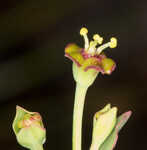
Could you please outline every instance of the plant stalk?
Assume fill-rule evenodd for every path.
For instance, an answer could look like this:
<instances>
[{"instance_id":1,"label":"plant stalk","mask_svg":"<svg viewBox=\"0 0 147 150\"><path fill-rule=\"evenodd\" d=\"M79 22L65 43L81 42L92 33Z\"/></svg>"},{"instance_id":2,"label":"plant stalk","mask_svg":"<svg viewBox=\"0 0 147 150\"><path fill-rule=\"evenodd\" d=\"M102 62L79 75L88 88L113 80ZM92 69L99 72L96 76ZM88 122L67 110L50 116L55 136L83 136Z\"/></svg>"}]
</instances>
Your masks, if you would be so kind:
<instances>
[{"instance_id":1,"label":"plant stalk","mask_svg":"<svg viewBox=\"0 0 147 150\"><path fill-rule=\"evenodd\" d=\"M77 83L76 86L75 99L74 104L73 119L73 128L72 143L72 150L81 150L82 142L82 121L83 113L85 98L88 87L84 87Z\"/></svg>"}]
</instances>

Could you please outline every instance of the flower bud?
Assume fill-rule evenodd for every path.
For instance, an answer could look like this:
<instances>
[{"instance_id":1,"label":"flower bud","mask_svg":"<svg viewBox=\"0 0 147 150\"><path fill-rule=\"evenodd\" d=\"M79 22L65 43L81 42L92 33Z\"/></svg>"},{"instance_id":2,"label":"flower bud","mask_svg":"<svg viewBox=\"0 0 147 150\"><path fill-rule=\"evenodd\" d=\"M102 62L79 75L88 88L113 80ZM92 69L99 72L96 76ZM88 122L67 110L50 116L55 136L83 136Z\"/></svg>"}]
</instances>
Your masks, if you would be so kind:
<instances>
[{"instance_id":1,"label":"flower bud","mask_svg":"<svg viewBox=\"0 0 147 150\"><path fill-rule=\"evenodd\" d=\"M101 110L95 114L94 119L93 126L93 130L92 141L91 150L97 150L99 149L101 145L110 134L114 127L116 123L117 115L117 108L115 107L111 108L110 104L107 105Z\"/></svg>"},{"instance_id":2,"label":"flower bud","mask_svg":"<svg viewBox=\"0 0 147 150\"><path fill-rule=\"evenodd\" d=\"M26 110L19 106L17 106L16 109L16 114L15 118L13 122L13 129L16 136L16 138L19 144L24 147L33 150L43 150L43 146L42 145L44 144L46 137L46 131L43 125L42 119L39 113L35 112L30 112Z\"/></svg>"}]
</instances>

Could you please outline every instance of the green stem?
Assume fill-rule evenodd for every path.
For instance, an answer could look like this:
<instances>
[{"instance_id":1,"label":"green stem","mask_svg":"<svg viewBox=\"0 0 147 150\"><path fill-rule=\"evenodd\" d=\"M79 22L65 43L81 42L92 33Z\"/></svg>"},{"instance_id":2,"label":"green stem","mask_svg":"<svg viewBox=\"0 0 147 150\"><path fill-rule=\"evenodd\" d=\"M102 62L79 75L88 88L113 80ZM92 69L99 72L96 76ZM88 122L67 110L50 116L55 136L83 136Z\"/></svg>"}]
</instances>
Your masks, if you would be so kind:
<instances>
[{"instance_id":1,"label":"green stem","mask_svg":"<svg viewBox=\"0 0 147 150\"><path fill-rule=\"evenodd\" d=\"M81 145L82 129L82 123L83 111L85 98L88 87L84 87L77 83L76 88L75 98L74 105L73 120L73 127L72 148L74 150L81 150Z\"/></svg>"}]
</instances>

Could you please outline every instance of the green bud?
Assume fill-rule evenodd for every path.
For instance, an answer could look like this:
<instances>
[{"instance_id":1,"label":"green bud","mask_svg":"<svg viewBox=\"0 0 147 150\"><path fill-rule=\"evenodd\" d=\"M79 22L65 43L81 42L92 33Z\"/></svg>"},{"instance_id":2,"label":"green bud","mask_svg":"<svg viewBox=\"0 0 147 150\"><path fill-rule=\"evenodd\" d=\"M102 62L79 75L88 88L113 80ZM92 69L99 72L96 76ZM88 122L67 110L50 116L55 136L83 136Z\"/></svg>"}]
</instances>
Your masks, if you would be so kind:
<instances>
[{"instance_id":1,"label":"green bud","mask_svg":"<svg viewBox=\"0 0 147 150\"><path fill-rule=\"evenodd\" d=\"M24 147L33 150L43 150L43 145L45 141L46 137L46 131L43 125L42 119L39 113L35 112L30 112L26 110L19 106L17 106L16 109L16 114L15 118L13 122L13 129L16 136L16 138L19 144Z\"/></svg>"},{"instance_id":2,"label":"green bud","mask_svg":"<svg viewBox=\"0 0 147 150\"><path fill-rule=\"evenodd\" d=\"M93 128L92 142L91 146L91 150L97 150L99 149L101 145L110 134L114 127L115 127L117 116L117 108L115 107L111 108L110 104L106 105L103 109L96 113L94 117Z\"/></svg>"}]
</instances>

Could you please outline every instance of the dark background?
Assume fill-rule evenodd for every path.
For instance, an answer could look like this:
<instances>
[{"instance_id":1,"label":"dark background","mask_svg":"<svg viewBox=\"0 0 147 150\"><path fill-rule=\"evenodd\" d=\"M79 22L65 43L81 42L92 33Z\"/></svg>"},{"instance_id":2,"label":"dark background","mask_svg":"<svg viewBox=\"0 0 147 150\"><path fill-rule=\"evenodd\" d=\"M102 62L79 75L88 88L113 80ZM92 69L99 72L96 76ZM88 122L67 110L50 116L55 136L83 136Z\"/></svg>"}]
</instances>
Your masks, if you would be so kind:
<instances>
[{"instance_id":1,"label":"dark background","mask_svg":"<svg viewBox=\"0 0 147 150\"><path fill-rule=\"evenodd\" d=\"M71 68L71 61L64 57L64 48L69 42L74 42L82 46L84 45L83 39L79 36L79 31L82 26L86 26L89 30L89 37L92 38L92 35L97 32L104 37L105 41L109 41L111 36L117 37L118 41L118 47L114 49L106 50L106 54L114 59L118 66L111 76L104 75L99 75L92 87L90 87L86 98L83 123L83 149L88 150L91 140L92 120L93 114L108 103L118 107L120 114L128 110L132 110L133 114L126 126L124 127L119 136L119 140L115 149L118 150L139 150L146 149L147 125L147 103L146 99L147 93L147 40L147 1L145 0L79 0L56 0L52 1L48 0L7 0L1 1L0 8L0 149L7 150L12 150L25 149L18 145L11 127L15 114L15 106L19 105L31 111L39 111L43 117L44 123L47 129L47 141L45 145L45 150L50 149L71 150L72 122L72 114L75 84L73 80Z\"/></svg>"}]
</instances>

